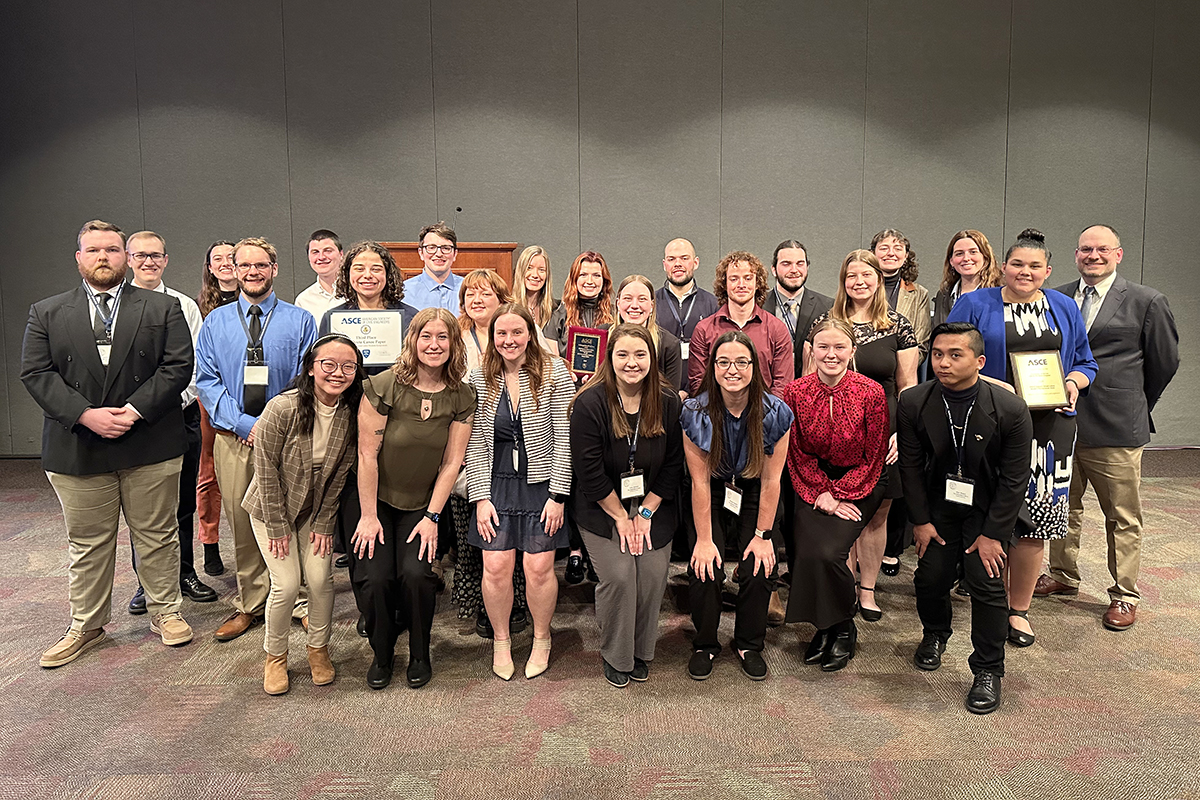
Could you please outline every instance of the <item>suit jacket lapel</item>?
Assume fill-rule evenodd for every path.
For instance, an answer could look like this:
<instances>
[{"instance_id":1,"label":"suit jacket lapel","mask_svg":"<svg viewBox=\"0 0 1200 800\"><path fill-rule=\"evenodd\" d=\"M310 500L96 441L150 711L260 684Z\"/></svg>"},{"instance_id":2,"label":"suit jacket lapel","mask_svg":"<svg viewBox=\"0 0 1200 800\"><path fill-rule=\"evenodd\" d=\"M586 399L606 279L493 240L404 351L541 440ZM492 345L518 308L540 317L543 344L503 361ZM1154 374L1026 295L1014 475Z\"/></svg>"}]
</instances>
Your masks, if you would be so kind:
<instances>
[{"instance_id":1,"label":"suit jacket lapel","mask_svg":"<svg viewBox=\"0 0 1200 800\"><path fill-rule=\"evenodd\" d=\"M64 316L69 335L80 358L97 383L103 386L106 380L105 369L99 358L93 326L91 306L84 289L79 287L64 307Z\"/></svg>"},{"instance_id":2,"label":"suit jacket lapel","mask_svg":"<svg viewBox=\"0 0 1200 800\"><path fill-rule=\"evenodd\" d=\"M1124 301L1126 296L1127 282L1122 276L1116 275L1114 281L1097 314L1089 330L1089 334L1093 331L1102 331L1107 324L1109 324Z\"/></svg>"},{"instance_id":3,"label":"suit jacket lapel","mask_svg":"<svg viewBox=\"0 0 1200 800\"><path fill-rule=\"evenodd\" d=\"M964 470L975 476L981 475L983 471L981 465L991 439L995 434L997 427L996 415L992 392L998 390L980 378L976 403L968 422L965 438L963 462Z\"/></svg>"},{"instance_id":4,"label":"suit jacket lapel","mask_svg":"<svg viewBox=\"0 0 1200 800\"><path fill-rule=\"evenodd\" d=\"M946 417L941 387L938 383L932 387L921 414L922 419L934 453L948 452L953 453L954 447Z\"/></svg>"},{"instance_id":5,"label":"suit jacket lapel","mask_svg":"<svg viewBox=\"0 0 1200 800\"><path fill-rule=\"evenodd\" d=\"M104 385L104 395L107 396L115 378L133 343L136 332L140 326L145 306L145 299L135 287L128 285L122 289L117 311L118 318L114 323L113 341L110 353L109 365Z\"/></svg>"}]
</instances>

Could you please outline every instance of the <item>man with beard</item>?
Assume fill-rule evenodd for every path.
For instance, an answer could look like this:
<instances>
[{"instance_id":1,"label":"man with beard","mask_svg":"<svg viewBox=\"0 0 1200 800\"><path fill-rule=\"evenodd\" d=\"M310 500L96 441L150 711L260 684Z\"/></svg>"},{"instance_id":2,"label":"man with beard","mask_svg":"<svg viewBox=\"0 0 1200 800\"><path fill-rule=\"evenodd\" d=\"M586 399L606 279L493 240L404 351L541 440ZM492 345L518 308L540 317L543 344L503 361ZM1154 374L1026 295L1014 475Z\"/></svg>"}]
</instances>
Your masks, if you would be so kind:
<instances>
[{"instance_id":1,"label":"man with beard","mask_svg":"<svg viewBox=\"0 0 1200 800\"><path fill-rule=\"evenodd\" d=\"M180 396L190 383L193 367L192 337L177 299L124 284L127 268L124 233L111 223L93 219L79 232L76 259L83 286L32 305L23 344L22 382L44 412L42 464L62 506L69 543L69 595L72 621L67 633L41 656L40 665L49 669L67 664L104 639L104 626L110 621L117 533L122 511L136 549L142 554L141 571L152 629L166 645L183 645L192 640L192 631L181 615L180 558L176 517L181 466L186 443Z\"/></svg>"},{"instance_id":2,"label":"man with beard","mask_svg":"<svg viewBox=\"0 0 1200 800\"><path fill-rule=\"evenodd\" d=\"M201 401L209 412L217 435L214 445L214 466L227 520L233 532L237 588L234 604L236 611L215 631L217 641L234 640L263 618L269 587L266 565L241 502L253 477L253 448L258 419L267 401L284 390L300 371L303 355L316 339L316 325L311 313L278 299L273 291L273 281L278 272L276 248L263 238L253 237L239 241L233 252L240 293L238 300L213 310L204 321L197 344L197 383Z\"/></svg>"},{"instance_id":3,"label":"man with beard","mask_svg":"<svg viewBox=\"0 0 1200 800\"><path fill-rule=\"evenodd\" d=\"M682 372L686 376L688 372L690 341L698 323L716 313L720 305L713 294L699 287L694 278L699 261L692 243L685 238L676 238L668 242L664 250L663 266L668 281L656 293L656 318L659 325L674 334L681 342Z\"/></svg>"}]
</instances>

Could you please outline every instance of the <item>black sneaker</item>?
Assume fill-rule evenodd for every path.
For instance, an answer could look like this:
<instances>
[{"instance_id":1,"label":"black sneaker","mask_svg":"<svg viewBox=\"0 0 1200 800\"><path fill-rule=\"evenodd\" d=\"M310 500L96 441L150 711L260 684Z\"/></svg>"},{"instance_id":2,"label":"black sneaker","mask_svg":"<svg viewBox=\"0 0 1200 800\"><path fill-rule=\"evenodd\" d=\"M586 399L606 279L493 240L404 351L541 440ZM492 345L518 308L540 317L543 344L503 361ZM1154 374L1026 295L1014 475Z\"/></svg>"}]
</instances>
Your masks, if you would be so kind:
<instances>
[{"instance_id":1,"label":"black sneaker","mask_svg":"<svg viewBox=\"0 0 1200 800\"><path fill-rule=\"evenodd\" d=\"M628 675L633 681L640 682L644 682L648 680L649 672L649 664L645 661L635 657L633 671Z\"/></svg>"},{"instance_id":2,"label":"black sneaker","mask_svg":"<svg viewBox=\"0 0 1200 800\"><path fill-rule=\"evenodd\" d=\"M604 676L608 683L616 688L625 688L629 684L631 676L629 673L621 672L610 665L607 661L602 659Z\"/></svg>"},{"instance_id":3,"label":"black sneaker","mask_svg":"<svg viewBox=\"0 0 1200 800\"><path fill-rule=\"evenodd\" d=\"M760 652L756 651L746 651L744 656L735 650L735 655L738 659L744 674L752 680L761 681L767 677L767 666Z\"/></svg>"},{"instance_id":4,"label":"black sneaker","mask_svg":"<svg viewBox=\"0 0 1200 800\"><path fill-rule=\"evenodd\" d=\"M697 649L689 660L688 671L691 678L698 681L706 680L712 674L712 664L715 657L713 654Z\"/></svg>"}]
</instances>

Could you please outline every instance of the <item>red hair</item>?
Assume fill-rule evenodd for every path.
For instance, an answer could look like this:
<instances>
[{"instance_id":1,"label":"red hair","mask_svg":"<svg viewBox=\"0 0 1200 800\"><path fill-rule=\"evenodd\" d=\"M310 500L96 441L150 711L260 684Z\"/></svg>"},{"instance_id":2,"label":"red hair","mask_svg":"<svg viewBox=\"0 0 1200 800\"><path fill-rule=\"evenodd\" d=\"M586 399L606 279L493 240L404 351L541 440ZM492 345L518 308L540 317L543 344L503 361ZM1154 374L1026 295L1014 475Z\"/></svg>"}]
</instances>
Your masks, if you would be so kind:
<instances>
[{"instance_id":1,"label":"red hair","mask_svg":"<svg viewBox=\"0 0 1200 800\"><path fill-rule=\"evenodd\" d=\"M562 301L566 308L566 323L568 327L582 325L578 309L579 299L577 284L582 265L585 261L600 264L602 279L602 286L597 299L597 312L594 325L617 323L613 308L613 282L610 271L604 258L599 252L589 250L579 254L571 265L563 292Z\"/></svg>"}]
</instances>

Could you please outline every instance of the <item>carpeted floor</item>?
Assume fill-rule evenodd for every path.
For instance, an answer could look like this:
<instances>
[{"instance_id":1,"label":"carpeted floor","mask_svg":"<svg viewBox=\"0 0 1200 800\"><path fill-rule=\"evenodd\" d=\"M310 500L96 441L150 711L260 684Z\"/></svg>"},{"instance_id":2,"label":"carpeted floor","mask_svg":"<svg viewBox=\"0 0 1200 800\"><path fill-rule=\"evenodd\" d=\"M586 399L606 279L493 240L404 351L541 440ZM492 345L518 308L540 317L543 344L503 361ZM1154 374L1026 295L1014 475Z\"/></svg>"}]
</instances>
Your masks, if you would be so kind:
<instances>
[{"instance_id":1,"label":"carpeted floor","mask_svg":"<svg viewBox=\"0 0 1200 800\"><path fill-rule=\"evenodd\" d=\"M223 599L204 606L185 601L184 614L198 633L193 644L170 650L124 609L134 587L124 530L120 542L110 641L62 669L40 670L36 658L67 626L65 538L57 502L36 461L0 461L0 614L4 635L0 639L0 800L11 798L515 798L864 798L868 800L1026 798L1112 800L1200 797L1200 524L1200 457L1185 471L1173 455L1169 477L1147 477L1144 489L1147 528L1141 583L1145 597L1138 625L1124 633L1107 632L1098 619L1108 603L1103 532L1092 502L1085 532L1085 584L1079 598L1035 600L1032 616L1038 643L1025 650L1009 649L1003 707L988 718L969 715L961 704L970 680L966 629L953 637L940 672L918 673L910 659L920 633L913 602L911 550L898 577L880 577L882 622L860 624L860 652L847 669L832 676L801 664L798 655L812 628L788 625L768 632L766 657L772 673L762 684L746 680L727 651L718 659L712 679L696 684L685 674L691 625L668 598L649 682L615 691L601 677L590 585L561 588L550 671L533 681L502 682L490 674L490 648L440 595L434 630L434 679L418 692L399 684L377 693L364 685L370 647L353 632L356 615L345 572L338 573L332 654L340 675L332 686L314 687L307 676L302 629L294 627L290 694L270 698L261 691L262 628L230 643L216 643L210 635L228 612L233 575L209 579ZM528 630L514 640L518 668L529 652ZM959 621L968 623L966 600L955 597ZM721 637L727 642L733 619L727 613ZM1149 453L1146 475L1158 474Z\"/></svg>"}]
</instances>

